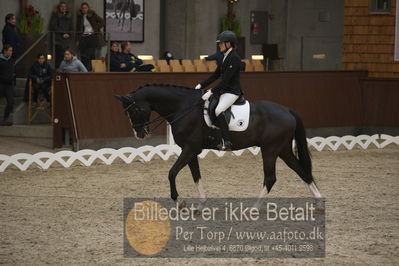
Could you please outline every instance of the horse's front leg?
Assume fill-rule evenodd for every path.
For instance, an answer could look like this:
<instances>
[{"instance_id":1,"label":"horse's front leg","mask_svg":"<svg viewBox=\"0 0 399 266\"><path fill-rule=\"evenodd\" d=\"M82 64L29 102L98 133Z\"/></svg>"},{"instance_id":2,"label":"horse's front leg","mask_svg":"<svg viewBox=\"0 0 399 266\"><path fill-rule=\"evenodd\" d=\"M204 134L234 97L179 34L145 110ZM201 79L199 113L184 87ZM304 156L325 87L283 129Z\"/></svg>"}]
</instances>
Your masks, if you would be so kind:
<instances>
[{"instance_id":1,"label":"horse's front leg","mask_svg":"<svg viewBox=\"0 0 399 266\"><path fill-rule=\"evenodd\" d=\"M169 176L168 176L170 184L171 196L172 199L177 202L178 198L178 193L176 187L176 177L177 175L183 167L187 165L196 155L193 153L191 149L187 148L183 148L182 152L172 167L169 172ZM183 203L179 203L180 205Z\"/></svg>"},{"instance_id":2,"label":"horse's front leg","mask_svg":"<svg viewBox=\"0 0 399 266\"><path fill-rule=\"evenodd\" d=\"M256 209L260 209L260 208L263 203L266 193L269 193L273 186L276 181L276 161L277 157L274 152L270 151L263 147L261 147L262 157L263 161L264 179L263 185L260 193L256 202L253 207Z\"/></svg>"},{"instance_id":3,"label":"horse's front leg","mask_svg":"<svg viewBox=\"0 0 399 266\"><path fill-rule=\"evenodd\" d=\"M201 177L198 160L197 156L193 156L195 157L188 163L190 168L191 173L194 181L197 187L199 195L199 204L197 208L200 212L204 207L204 205L207 199L206 198L205 192L202 185L201 181Z\"/></svg>"}]
</instances>

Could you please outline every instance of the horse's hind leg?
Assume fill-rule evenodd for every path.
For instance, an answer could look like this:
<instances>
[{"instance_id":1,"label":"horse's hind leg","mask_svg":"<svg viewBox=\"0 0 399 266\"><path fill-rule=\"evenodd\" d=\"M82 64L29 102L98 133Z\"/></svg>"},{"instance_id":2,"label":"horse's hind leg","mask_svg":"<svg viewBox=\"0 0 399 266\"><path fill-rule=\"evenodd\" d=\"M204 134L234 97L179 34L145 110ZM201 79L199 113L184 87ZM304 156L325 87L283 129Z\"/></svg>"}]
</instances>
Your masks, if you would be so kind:
<instances>
[{"instance_id":1,"label":"horse's hind leg","mask_svg":"<svg viewBox=\"0 0 399 266\"><path fill-rule=\"evenodd\" d=\"M130 32L132 32L133 18L130 18Z\"/></svg>"},{"instance_id":2,"label":"horse's hind leg","mask_svg":"<svg viewBox=\"0 0 399 266\"><path fill-rule=\"evenodd\" d=\"M201 176L199 166L198 159L196 155L188 164L194 181L197 187L198 192L199 194L200 202L198 208L198 210L202 210L207 199L206 198L205 192L203 188L201 180Z\"/></svg>"},{"instance_id":3,"label":"horse's hind leg","mask_svg":"<svg viewBox=\"0 0 399 266\"><path fill-rule=\"evenodd\" d=\"M123 30L125 18L125 11L122 12L124 13L121 12L120 22L121 30Z\"/></svg>"},{"instance_id":4,"label":"horse's hind leg","mask_svg":"<svg viewBox=\"0 0 399 266\"><path fill-rule=\"evenodd\" d=\"M123 17L121 29L123 30L124 28L125 18L126 20L125 15L124 13L124 17Z\"/></svg>"},{"instance_id":5,"label":"horse's hind leg","mask_svg":"<svg viewBox=\"0 0 399 266\"><path fill-rule=\"evenodd\" d=\"M123 4L119 13L119 17L118 26L122 25L122 29L123 29L123 25L125 14L124 8L124 4Z\"/></svg>"},{"instance_id":6,"label":"horse's hind leg","mask_svg":"<svg viewBox=\"0 0 399 266\"><path fill-rule=\"evenodd\" d=\"M314 182L313 177L305 172L299 161L295 156L292 151L292 149L291 145L287 145L282 151L279 155L279 156L287 165L288 166L298 174L304 182L308 184L310 190L313 194L315 198L321 198L321 195L317 187Z\"/></svg>"},{"instance_id":7,"label":"horse's hind leg","mask_svg":"<svg viewBox=\"0 0 399 266\"><path fill-rule=\"evenodd\" d=\"M257 200L253 207L259 209L261 206L264 200L266 193L270 192L273 186L276 181L276 163L277 155L270 151L264 148L261 148L263 163L264 176L264 180L263 185Z\"/></svg>"}]
</instances>

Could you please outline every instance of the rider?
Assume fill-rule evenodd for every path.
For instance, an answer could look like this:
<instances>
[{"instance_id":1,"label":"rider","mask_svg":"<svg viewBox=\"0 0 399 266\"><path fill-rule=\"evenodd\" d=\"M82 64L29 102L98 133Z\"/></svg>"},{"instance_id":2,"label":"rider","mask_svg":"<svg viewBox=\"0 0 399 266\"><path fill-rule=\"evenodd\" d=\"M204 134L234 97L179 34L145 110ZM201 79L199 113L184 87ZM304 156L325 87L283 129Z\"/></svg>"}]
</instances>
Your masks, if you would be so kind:
<instances>
[{"instance_id":1,"label":"rider","mask_svg":"<svg viewBox=\"0 0 399 266\"><path fill-rule=\"evenodd\" d=\"M216 41L223 55L223 56L217 63L218 65L214 73L206 80L197 85L194 89L199 89L204 88L220 77L222 78L221 82L212 89L212 92L220 96L219 102L216 108L215 113L220 126L222 137L221 143L217 147L221 150L232 150L232 145L230 141L228 124L225 115L225 111L243 94L241 89L239 76L241 67L241 59L235 49L237 42L236 35L231 31L225 31L220 33ZM204 96L210 94L208 91Z\"/></svg>"}]
</instances>

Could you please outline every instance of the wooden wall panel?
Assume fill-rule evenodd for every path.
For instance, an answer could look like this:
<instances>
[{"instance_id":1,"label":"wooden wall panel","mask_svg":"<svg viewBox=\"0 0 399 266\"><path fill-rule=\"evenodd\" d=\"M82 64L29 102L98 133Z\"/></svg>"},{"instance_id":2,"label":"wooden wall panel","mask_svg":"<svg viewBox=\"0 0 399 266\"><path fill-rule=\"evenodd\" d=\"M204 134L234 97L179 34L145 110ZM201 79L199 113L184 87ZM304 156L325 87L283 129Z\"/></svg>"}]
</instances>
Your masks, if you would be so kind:
<instances>
[{"instance_id":1,"label":"wooden wall panel","mask_svg":"<svg viewBox=\"0 0 399 266\"><path fill-rule=\"evenodd\" d=\"M53 133L53 148L59 148L63 146L63 129L71 129L70 133L73 139L74 137L74 131L69 100L65 78L64 74L56 74L54 82L54 110Z\"/></svg>"},{"instance_id":2,"label":"wooden wall panel","mask_svg":"<svg viewBox=\"0 0 399 266\"><path fill-rule=\"evenodd\" d=\"M399 126L398 110L399 88L399 80L373 79L367 78L367 71L308 71L306 72L247 72L241 73L242 86L247 99L252 101L267 100L282 104L299 112L307 128L337 127L350 126ZM126 94L147 83L154 83L173 84L192 87L209 76L209 73L71 73L67 75L70 85L79 139L95 139L133 137L129 121L123 112L121 105L112 95L116 94ZM62 145L62 128L73 128L65 82L65 78L55 83L55 117L60 119L59 123L54 125L54 135L55 147ZM158 134L166 134L164 124Z\"/></svg>"},{"instance_id":3,"label":"wooden wall panel","mask_svg":"<svg viewBox=\"0 0 399 266\"><path fill-rule=\"evenodd\" d=\"M76 113L76 118L79 138L85 139L125 137L134 136L129 122L126 116L123 112L120 102L114 98L114 94L124 95L136 89L140 86L149 83L157 83L176 84L184 86L194 86L198 83L192 83L197 79L197 82L201 80L189 75L183 75L179 73L102 73L72 73L67 75L69 80ZM163 124L155 133L159 135L165 135L167 125ZM156 117L155 113L152 118Z\"/></svg>"},{"instance_id":4,"label":"wooden wall panel","mask_svg":"<svg viewBox=\"0 0 399 266\"><path fill-rule=\"evenodd\" d=\"M368 7L369 5L369 0L345 0L345 5L349 7Z\"/></svg>"},{"instance_id":5,"label":"wooden wall panel","mask_svg":"<svg viewBox=\"0 0 399 266\"><path fill-rule=\"evenodd\" d=\"M398 104L399 94L399 80L375 79L362 79L361 83L363 91L362 96L364 120L363 123L369 126L399 126L399 108Z\"/></svg>"},{"instance_id":6,"label":"wooden wall panel","mask_svg":"<svg viewBox=\"0 0 399 266\"><path fill-rule=\"evenodd\" d=\"M345 6L344 15L347 16L360 16L367 15L369 13L369 9L368 5L364 7L352 7L347 5L347 1L345 1Z\"/></svg>"},{"instance_id":7,"label":"wooden wall panel","mask_svg":"<svg viewBox=\"0 0 399 266\"><path fill-rule=\"evenodd\" d=\"M251 89L246 89L247 98L256 100L260 99L264 99L279 103L294 109L300 113L306 127L313 128L361 125L361 103L360 99L361 89L359 83L359 77L364 76L365 72L293 72L291 73L279 73L257 78L253 73L248 73L245 83ZM259 84L262 82L266 85L257 87L250 84Z\"/></svg>"},{"instance_id":8,"label":"wooden wall panel","mask_svg":"<svg viewBox=\"0 0 399 266\"><path fill-rule=\"evenodd\" d=\"M343 52L342 62L344 70L369 70L369 77L395 78L399 77L396 67L399 63L394 61L393 57L394 51L395 19L396 5L396 1L391 0L391 13L371 13L371 0L345 0L344 25ZM380 56L372 56L375 54Z\"/></svg>"}]
</instances>

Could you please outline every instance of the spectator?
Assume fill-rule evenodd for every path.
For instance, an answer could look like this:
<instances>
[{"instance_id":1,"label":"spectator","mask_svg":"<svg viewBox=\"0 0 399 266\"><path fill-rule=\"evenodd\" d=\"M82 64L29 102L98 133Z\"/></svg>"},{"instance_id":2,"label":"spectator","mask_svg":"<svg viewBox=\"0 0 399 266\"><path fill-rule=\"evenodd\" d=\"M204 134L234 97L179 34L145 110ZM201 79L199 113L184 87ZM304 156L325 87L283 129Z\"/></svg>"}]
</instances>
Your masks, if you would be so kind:
<instances>
[{"instance_id":1,"label":"spectator","mask_svg":"<svg viewBox=\"0 0 399 266\"><path fill-rule=\"evenodd\" d=\"M108 55L106 55L106 59L109 56L110 56L109 64L110 62L110 71L113 72L125 72L126 66L125 62L124 64L122 55L120 51L119 44L118 42L111 42L111 47L109 55Z\"/></svg>"},{"instance_id":2,"label":"spectator","mask_svg":"<svg viewBox=\"0 0 399 266\"><path fill-rule=\"evenodd\" d=\"M151 64L147 64L143 65L143 61L133 54L132 55L131 50L132 46L130 42L126 41L121 43L121 45L123 61L126 65L124 72L145 72L154 71L155 69L153 65Z\"/></svg>"},{"instance_id":3,"label":"spectator","mask_svg":"<svg viewBox=\"0 0 399 266\"><path fill-rule=\"evenodd\" d=\"M77 34L77 45L79 48L82 61L86 68L90 71L92 70L91 64L91 60L95 59L95 53L96 49L104 45L105 43L102 36L101 29L105 25L104 19L91 10L88 3L84 2L81 5L80 11L78 12L76 28Z\"/></svg>"},{"instance_id":4,"label":"spectator","mask_svg":"<svg viewBox=\"0 0 399 266\"><path fill-rule=\"evenodd\" d=\"M55 67L57 68L63 59L64 51L71 47L71 35L73 31L73 26L71 13L70 13L66 4L64 1L63 1L58 4L51 17L50 24L50 31L55 31Z\"/></svg>"},{"instance_id":5,"label":"spectator","mask_svg":"<svg viewBox=\"0 0 399 266\"><path fill-rule=\"evenodd\" d=\"M33 91L32 100L35 106L38 101L38 97L40 91L49 104L51 100L49 93L51 86L52 74L52 70L49 63L46 60L45 55L41 53L37 55L37 60L32 66L29 73L29 78L32 82L32 87Z\"/></svg>"},{"instance_id":6,"label":"spectator","mask_svg":"<svg viewBox=\"0 0 399 266\"><path fill-rule=\"evenodd\" d=\"M75 55L70 49L66 49L64 53L64 60L62 61L60 66L59 69L60 72L88 72L88 71L84 65Z\"/></svg>"},{"instance_id":7,"label":"spectator","mask_svg":"<svg viewBox=\"0 0 399 266\"><path fill-rule=\"evenodd\" d=\"M16 16L13 14L7 14L5 18L5 23L6 23L3 29L2 34L3 40L2 38L3 45L8 44L13 48L12 57L13 59L17 59L21 54L21 40L16 28Z\"/></svg>"},{"instance_id":8,"label":"spectator","mask_svg":"<svg viewBox=\"0 0 399 266\"><path fill-rule=\"evenodd\" d=\"M13 49L11 45L5 44L0 55L0 97L5 97L7 102L6 108L5 108L2 122L0 122L0 125L5 126L11 126L12 122L8 121L9 116L13 109L14 101L14 65L12 57Z\"/></svg>"}]
</instances>

